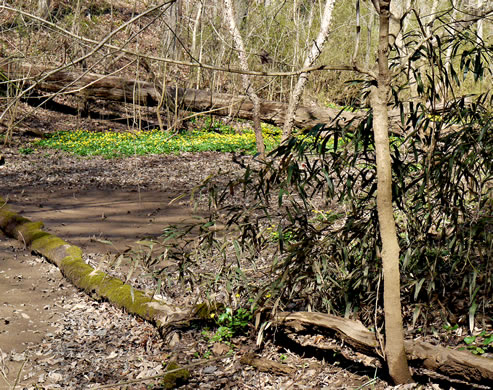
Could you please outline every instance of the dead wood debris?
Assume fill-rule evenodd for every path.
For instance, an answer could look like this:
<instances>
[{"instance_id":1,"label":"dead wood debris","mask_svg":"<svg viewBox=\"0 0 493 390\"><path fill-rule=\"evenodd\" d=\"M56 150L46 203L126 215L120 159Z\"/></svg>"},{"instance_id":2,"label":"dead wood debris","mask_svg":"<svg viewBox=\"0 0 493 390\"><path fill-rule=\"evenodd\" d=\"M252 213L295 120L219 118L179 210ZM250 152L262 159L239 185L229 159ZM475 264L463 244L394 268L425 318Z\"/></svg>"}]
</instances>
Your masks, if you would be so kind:
<instances>
[{"instance_id":1,"label":"dead wood debris","mask_svg":"<svg viewBox=\"0 0 493 390\"><path fill-rule=\"evenodd\" d=\"M240 360L241 363L254 367L260 371L265 372L270 372L275 374L286 375L291 375L295 372L295 368L281 363L265 359L260 358L256 358L254 354L250 353L246 353Z\"/></svg>"},{"instance_id":2,"label":"dead wood debris","mask_svg":"<svg viewBox=\"0 0 493 390\"><path fill-rule=\"evenodd\" d=\"M410 364L416 367L427 369L429 373L435 371L442 377L447 377L453 380L457 379L469 383L474 383L486 386L493 384L493 359L486 357L477 356L465 351L452 350L438 345L438 346L418 340L409 340L404 343ZM318 327L333 331L337 334L339 338L360 352L378 357L378 343L374 333L367 330L360 322L323 313L303 312L289 313L280 313L275 317L275 321L278 325L290 327L298 331L305 330L306 327Z\"/></svg>"}]
</instances>

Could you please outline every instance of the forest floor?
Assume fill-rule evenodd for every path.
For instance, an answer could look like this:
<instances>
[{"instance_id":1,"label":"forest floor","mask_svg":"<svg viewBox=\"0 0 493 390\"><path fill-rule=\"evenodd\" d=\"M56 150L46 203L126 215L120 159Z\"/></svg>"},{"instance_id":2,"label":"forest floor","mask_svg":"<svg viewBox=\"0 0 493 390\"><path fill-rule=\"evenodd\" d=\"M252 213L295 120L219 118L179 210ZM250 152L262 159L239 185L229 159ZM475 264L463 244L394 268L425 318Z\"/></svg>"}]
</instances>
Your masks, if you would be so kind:
<instances>
[{"instance_id":1,"label":"forest floor","mask_svg":"<svg viewBox=\"0 0 493 390\"><path fill-rule=\"evenodd\" d=\"M184 366L194 362L189 380L181 389L374 389L415 388L389 385L380 369L344 362L335 357L327 358L306 357L268 340L260 350L255 347L255 337L238 337L229 344L213 343L197 328L184 329L163 340L152 326L113 307L107 303L95 301L66 282L55 266L29 252L22 243L0 235L0 389L24 388L29 389L50 389L57 388L86 389L115 384L106 388L147 389L153 381L123 385L124 381L147 378L164 372L163 361L175 361ZM210 152L197 154L139 156L109 160L99 157L77 157L60 151L36 150L27 155L19 151L30 140L21 136L14 138L14 144L1 150L6 162L0 169L0 192L13 210L34 221L43 221L46 230L82 248L86 261L95 266L126 251L139 251L136 241L146 238L158 238L166 225L178 225L205 213L193 211L186 198L176 198L188 193L205 178L219 170L234 172L239 167L231 161L231 155ZM262 372L240 363L240 357L249 352L256 352L258 356L293 368L293 374ZM55 116L47 111L29 126L55 130L70 129L71 117ZM167 290L174 304L184 304L199 299L191 292L185 297L178 282ZM79 127L96 130L110 127L107 122L90 120L90 123L78 123ZM440 389L439 384L427 383L420 389ZM210 356L210 361L202 362L203 356Z\"/></svg>"},{"instance_id":2,"label":"forest floor","mask_svg":"<svg viewBox=\"0 0 493 390\"><path fill-rule=\"evenodd\" d=\"M190 329L164 342L153 327L104 303L94 301L64 281L56 267L27 251L22 243L2 236L0 243L0 294L2 298L0 309L0 389L11 389L18 374L20 388L92 388L99 385L152 376L164 372L162 362L171 358L184 365L192 363L209 350L217 357L225 358L192 370L192 379L182 388L293 389L325 388L355 389L370 381L374 389L385 389L388 384L378 379L372 380L373 372L353 372L337 365L325 364L313 358L303 358L268 341L260 355L298 368L296 376L278 375L259 372L238 362L242 354L255 348L246 336L234 341L236 354L222 357L221 345L210 345L198 329ZM62 152L40 150L28 155L19 154L14 148L4 148L2 152L7 163L0 171L0 194L8 199L9 206L31 220L44 222L46 230L82 248L88 261L113 256L130 247L136 248L138 239L161 236L164 226L180 224L196 215L185 199L169 205L170 201L186 191L220 165L228 165L230 157L216 153L174 156L153 156L114 160L75 157ZM135 384L128 388L147 388Z\"/></svg>"}]
</instances>

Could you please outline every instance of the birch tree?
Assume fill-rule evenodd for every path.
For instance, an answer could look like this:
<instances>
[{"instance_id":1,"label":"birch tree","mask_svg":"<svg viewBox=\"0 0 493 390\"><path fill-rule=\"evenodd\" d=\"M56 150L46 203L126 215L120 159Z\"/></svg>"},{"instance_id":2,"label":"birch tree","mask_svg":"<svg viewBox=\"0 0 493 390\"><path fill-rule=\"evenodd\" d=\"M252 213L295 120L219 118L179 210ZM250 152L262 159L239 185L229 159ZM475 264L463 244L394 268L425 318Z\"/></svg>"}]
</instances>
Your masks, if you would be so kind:
<instances>
[{"instance_id":1,"label":"birch tree","mask_svg":"<svg viewBox=\"0 0 493 390\"><path fill-rule=\"evenodd\" d=\"M265 147L261 129L260 114L260 100L253 88L251 77L245 74L241 75L243 86L248 97L249 97L253 104L254 131L256 140L257 151L261 159L265 159ZM241 69L245 71L249 70L247 54L246 52L244 43L236 22L233 7L232 0L224 0L225 10L225 18L237 49Z\"/></svg>"},{"instance_id":2,"label":"birch tree","mask_svg":"<svg viewBox=\"0 0 493 390\"><path fill-rule=\"evenodd\" d=\"M322 17L320 30L316 39L313 43L309 52L303 64L303 68L307 68L313 65L322 52L325 43L330 32L329 28L331 23L335 0L327 0L325 4L324 12ZM309 76L309 73L301 73L295 86L290 96L290 100L283 129L283 139L287 139L291 134L296 110L300 102L303 91Z\"/></svg>"}]
</instances>

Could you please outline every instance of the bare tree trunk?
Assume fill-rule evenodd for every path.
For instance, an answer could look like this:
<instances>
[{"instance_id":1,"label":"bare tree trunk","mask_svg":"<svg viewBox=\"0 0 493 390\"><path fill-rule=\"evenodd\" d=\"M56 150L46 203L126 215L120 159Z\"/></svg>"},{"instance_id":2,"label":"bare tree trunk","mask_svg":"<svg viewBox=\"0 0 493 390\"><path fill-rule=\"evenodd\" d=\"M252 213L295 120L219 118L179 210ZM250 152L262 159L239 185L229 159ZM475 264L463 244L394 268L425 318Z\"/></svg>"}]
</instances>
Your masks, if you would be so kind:
<instances>
[{"instance_id":1,"label":"bare tree trunk","mask_svg":"<svg viewBox=\"0 0 493 390\"><path fill-rule=\"evenodd\" d=\"M194 21L193 28L192 36L191 53L196 57L198 57L196 50L196 46L197 38L198 28L201 23L201 18L203 6L203 2L199 2L196 17Z\"/></svg>"},{"instance_id":2,"label":"bare tree trunk","mask_svg":"<svg viewBox=\"0 0 493 390\"><path fill-rule=\"evenodd\" d=\"M182 22L182 2L178 0L169 7L166 13L164 21L165 25L165 31L162 44L164 49L164 53L171 57L175 59L179 59L180 55L180 51L178 47L178 38L180 35L181 26Z\"/></svg>"},{"instance_id":3,"label":"bare tree trunk","mask_svg":"<svg viewBox=\"0 0 493 390\"><path fill-rule=\"evenodd\" d=\"M477 29L478 43L481 43L483 39L484 31L484 21L482 18L477 21ZM480 9L482 8L484 1L485 0L477 0L477 8Z\"/></svg>"},{"instance_id":4,"label":"bare tree trunk","mask_svg":"<svg viewBox=\"0 0 493 390\"><path fill-rule=\"evenodd\" d=\"M261 159L265 159L265 147L261 128L260 115L260 100L258 96L255 92L251 84L250 76L246 75L242 75L242 83L247 95L253 103L253 115L254 129L256 140L257 151ZM249 70L247 59L247 57L243 40L237 26L234 14L232 0L224 0L225 8L225 15L236 46L238 49L238 53L241 69L245 70Z\"/></svg>"},{"instance_id":5,"label":"bare tree trunk","mask_svg":"<svg viewBox=\"0 0 493 390\"><path fill-rule=\"evenodd\" d=\"M201 0L198 5L198 9L197 12L196 17L193 24L192 37L191 52L194 58L200 62L202 61L203 46L202 41L202 20L203 4ZM201 70L199 67L196 71L196 76L195 87L200 89L200 84ZM197 51L197 35L199 35L200 45L199 49ZM193 88L193 81L192 83L191 83Z\"/></svg>"},{"instance_id":6,"label":"bare tree trunk","mask_svg":"<svg viewBox=\"0 0 493 390\"><path fill-rule=\"evenodd\" d=\"M307 68L313 65L320 55L328 36L335 0L327 0L325 6L324 12L321 23L320 31L316 39L311 48L311 49L304 62L303 68ZM283 140L287 139L291 134L293 125L294 115L299 104L304 87L308 79L308 73L302 73L299 77L296 85L291 95L286 118L283 128Z\"/></svg>"},{"instance_id":7,"label":"bare tree trunk","mask_svg":"<svg viewBox=\"0 0 493 390\"><path fill-rule=\"evenodd\" d=\"M375 14L374 10L370 8L368 11L369 13L369 19L367 27L367 40L366 47L365 62L364 62L366 67L370 69L371 54L372 52L371 47L372 49L371 41L373 28L374 24Z\"/></svg>"},{"instance_id":8,"label":"bare tree trunk","mask_svg":"<svg viewBox=\"0 0 493 390\"><path fill-rule=\"evenodd\" d=\"M408 50L403 39L403 36L407 30L409 23L409 16L404 17L404 14L410 10L413 0L401 0L397 1L392 1L391 8L391 16L389 30L390 28L390 39L395 45L400 52L402 58L406 57L408 53ZM413 72L411 71L409 74L410 100L415 100L418 98L417 85Z\"/></svg>"},{"instance_id":9,"label":"bare tree trunk","mask_svg":"<svg viewBox=\"0 0 493 390\"><path fill-rule=\"evenodd\" d=\"M37 15L42 18L44 19L48 18L50 9L51 0L38 0L38 4Z\"/></svg>"},{"instance_id":10,"label":"bare tree trunk","mask_svg":"<svg viewBox=\"0 0 493 390\"><path fill-rule=\"evenodd\" d=\"M388 62L389 54L389 30L390 0L379 0L379 7L380 24L378 54L378 71L377 86L371 90L371 105L373 109L373 129L375 140L375 145L377 169L377 206L380 232L382 244L382 255L384 282L384 301L385 323L385 352L390 375L396 384L413 382L408 366L404 345L404 336L401 310L400 293L399 247L392 204L392 185L391 162L388 131L389 125L389 118L387 105L390 95L390 75Z\"/></svg>"}]
</instances>

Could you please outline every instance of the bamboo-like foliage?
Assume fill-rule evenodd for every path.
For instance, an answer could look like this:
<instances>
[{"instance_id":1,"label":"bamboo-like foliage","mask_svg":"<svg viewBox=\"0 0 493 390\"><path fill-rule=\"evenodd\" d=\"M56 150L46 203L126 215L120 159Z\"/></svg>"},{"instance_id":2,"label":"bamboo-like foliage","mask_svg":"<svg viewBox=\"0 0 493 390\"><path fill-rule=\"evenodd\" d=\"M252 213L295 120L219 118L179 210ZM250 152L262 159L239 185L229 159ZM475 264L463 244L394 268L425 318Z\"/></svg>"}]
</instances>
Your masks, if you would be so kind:
<instances>
[{"instance_id":1,"label":"bamboo-like foliage","mask_svg":"<svg viewBox=\"0 0 493 390\"><path fill-rule=\"evenodd\" d=\"M477 40L472 25L457 34L443 39L441 28L435 31L436 37L433 41L423 40L423 36L404 36L404 43L412 56L410 67L414 69L420 101L407 101L407 74L394 73L392 84L394 104L401 117L403 137L391 137L392 187L399 242L403 301L412 309L406 315L411 327L425 324L439 306L445 319L461 317L465 303L467 316L473 326L487 320L492 315L491 294L493 290L492 249L493 228L491 223L492 173L491 155L493 151L491 111L492 91L449 100L441 107L436 85L440 82L449 94L454 94L466 83L485 77L493 58ZM376 180L374 139L371 129L373 118L371 110L355 131L352 124L342 128L337 122L312 129L302 137L292 138L272 153L262 168L246 167L244 175L221 190L207 183L211 203L218 221L221 214L227 215L227 225L237 227L238 234L219 244L222 239L213 232L206 233L214 253L240 253L233 246L240 246L242 257L257 265L259 257L270 262L268 277L232 283L240 290L246 289L260 302L270 307L307 308L339 313L356 313L368 323L375 322L375 305L379 305L381 273L378 226L375 200ZM447 63L444 57L451 46L453 60ZM391 69L400 69L401 63L397 57ZM414 66L427 61L435 66Z\"/></svg>"}]
</instances>

